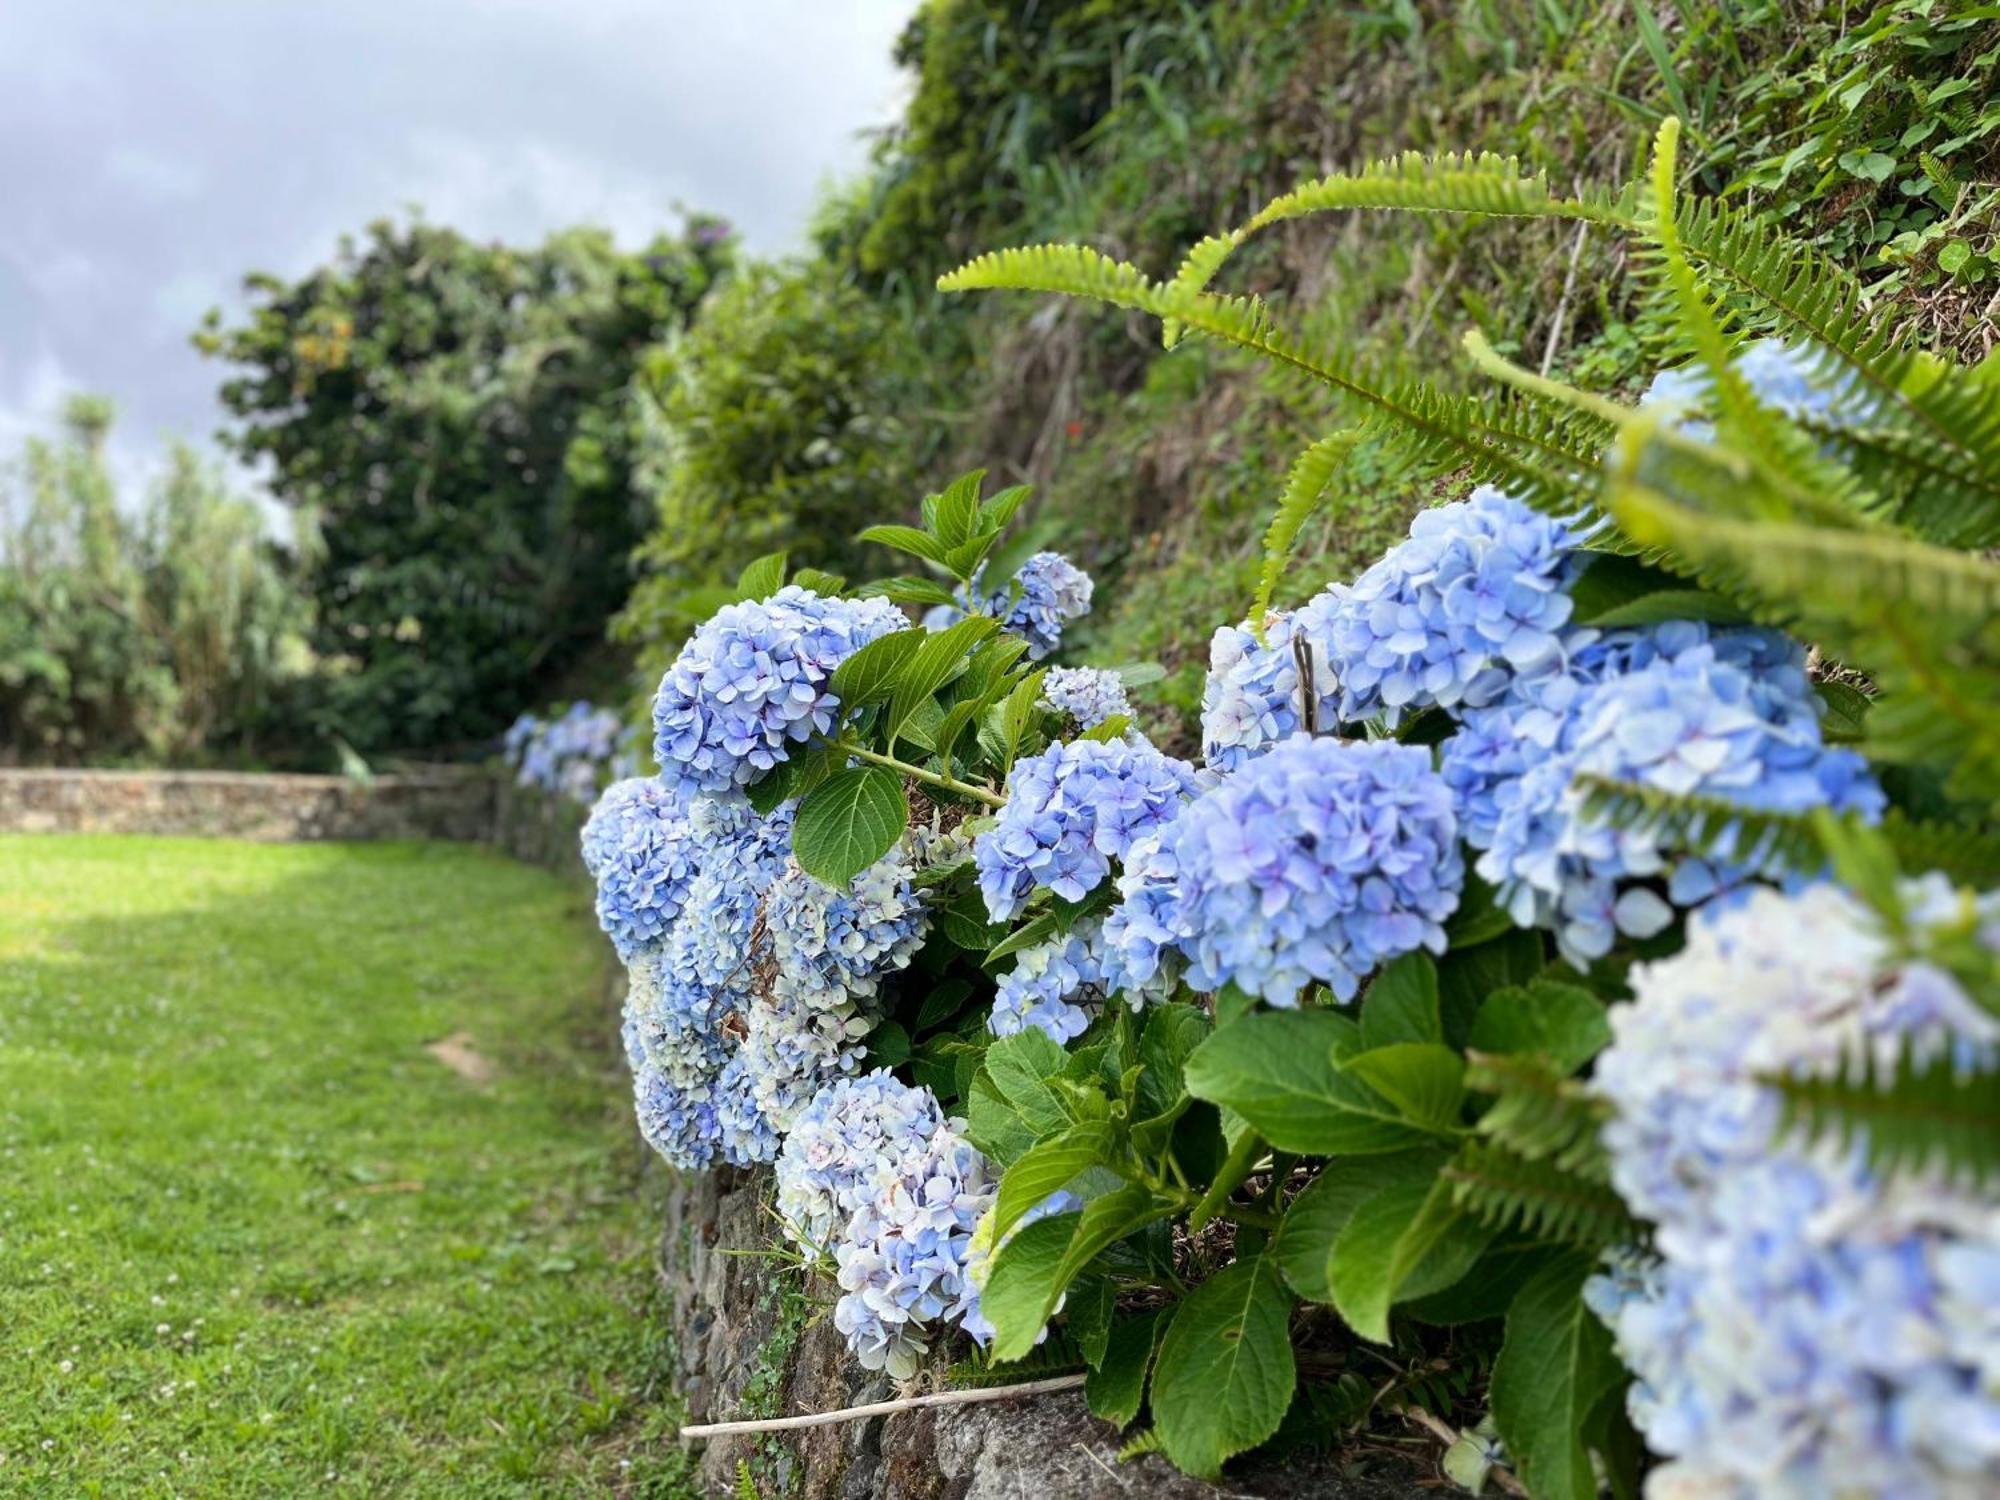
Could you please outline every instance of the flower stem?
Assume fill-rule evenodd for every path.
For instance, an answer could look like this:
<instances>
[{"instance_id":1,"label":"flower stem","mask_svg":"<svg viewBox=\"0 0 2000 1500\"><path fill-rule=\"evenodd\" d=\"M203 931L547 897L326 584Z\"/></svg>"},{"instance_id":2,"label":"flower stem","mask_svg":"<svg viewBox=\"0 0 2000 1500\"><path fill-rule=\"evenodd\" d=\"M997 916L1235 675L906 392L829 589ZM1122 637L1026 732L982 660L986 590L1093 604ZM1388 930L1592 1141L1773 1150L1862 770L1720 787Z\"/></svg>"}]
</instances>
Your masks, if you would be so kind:
<instances>
[{"instance_id":1,"label":"flower stem","mask_svg":"<svg viewBox=\"0 0 2000 1500\"><path fill-rule=\"evenodd\" d=\"M989 807L998 808L1005 805L1006 798L988 789L973 785L944 774L928 771L888 755L865 748L849 740L836 741L837 748L859 759L894 770L922 783L985 803Z\"/></svg>"}]
</instances>

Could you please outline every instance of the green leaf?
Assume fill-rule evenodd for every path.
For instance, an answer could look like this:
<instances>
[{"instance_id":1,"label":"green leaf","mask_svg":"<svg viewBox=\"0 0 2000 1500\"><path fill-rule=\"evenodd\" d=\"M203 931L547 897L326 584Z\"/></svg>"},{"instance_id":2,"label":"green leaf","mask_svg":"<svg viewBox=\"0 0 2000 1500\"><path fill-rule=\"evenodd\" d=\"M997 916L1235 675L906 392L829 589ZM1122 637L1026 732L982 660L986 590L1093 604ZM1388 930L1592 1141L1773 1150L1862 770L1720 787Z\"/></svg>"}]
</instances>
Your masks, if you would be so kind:
<instances>
[{"instance_id":1,"label":"green leaf","mask_svg":"<svg viewBox=\"0 0 2000 1500\"><path fill-rule=\"evenodd\" d=\"M972 992L972 985L967 979L954 976L935 981L925 993L912 1028L919 1035L941 1025L957 1015Z\"/></svg>"},{"instance_id":2,"label":"green leaf","mask_svg":"<svg viewBox=\"0 0 2000 1500\"><path fill-rule=\"evenodd\" d=\"M1403 1042L1375 1048L1350 1056L1342 1066L1392 1102L1407 1121L1433 1133L1449 1133L1457 1130L1464 1091L1464 1062L1458 1054L1440 1043Z\"/></svg>"},{"instance_id":3,"label":"green leaf","mask_svg":"<svg viewBox=\"0 0 2000 1500\"><path fill-rule=\"evenodd\" d=\"M1500 937L1478 945L1449 951L1439 963L1439 987L1440 1009L1448 1045L1464 1046L1480 1004L1491 991L1508 985L1525 983L1542 972L1546 962L1541 935L1532 931L1512 929Z\"/></svg>"},{"instance_id":4,"label":"green leaf","mask_svg":"<svg viewBox=\"0 0 2000 1500\"><path fill-rule=\"evenodd\" d=\"M1102 1357L1085 1378L1085 1400L1092 1415L1122 1430L1135 1419L1143 1401L1146 1377L1156 1349L1167 1328L1168 1308L1148 1308L1112 1322Z\"/></svg>"},{"instance_id":5,"label":"green leaf","mask_svg":"<svg viewBox=\"0 0 2000 1500\"><path fill-rule=\"evenodd\" d=\"M1472 1029L1470 1047L1485 1053L1540 1053L1551 1059L1563 1073L1573 1072L1611 1041L1610 1028L1602 1002L1580 986L1539 978L1524 986L1509 986L1490 993L1482 1005Z\"/></svg>"},{"instance_id":6,"label":"green leaf","mask_svg":"<svg viewBox=\"0 0 2000 1500\"><path fill-rule=\"evenodd\" d=\"M908 824L909 811L899 777L882 767L866 766L843 771L805 797L799 805L793 832L793 851L802 869L837 890L847 891L856 876L892 849Z\"/></svg>"},{"instance_id":7,"label":"green leaf","mask_svg":"<svg viewBox=\"0 0 2000 1500\"><path fill-rule=\"evenodd\" d=\"M927 606L941 605L956 608L960 602L952 592L934 580L909 576L897 576L876 581L863 588L861 594L884 597L899 603Z\"/></svg>"},{"instance_id":8,"label":"green leaf","mask_svg":"<svg viewBox=\"0 0 2000 1500\"><path fill-rule=\"evenodd\" d=\"M1570 1253L1548 1265L1524 1286L1507 1312L1504 1343L1493 1367L1490 1396L1493 1416L1522 1481L1536 1500L1594 1500L1599 1488L1582 1434L1591 1412L1626 1378L1612 1350L1610 1335L1582 1303L1581 1288L1595 1266L1590 1256Z\"/></svg>"},{"instance_id":9,"label":"green leaf","mask_svg":"<svg viewBox=\"0 0 2000 1500\"><path fill-rule=\"evenodd\" d=\"M973 953L984 953L1005 929L988 921L983 899L975 888L961 893L948 905L933 908L938 927L952 944Z\"/></svg>"},{"instance_id":10,"label":"green leaf","mask_svg":"<svg viewBox=\"0 0 2000 1500\"><path fill-rule=\"evenodd\" d=\"M987 499L981 508L978 529L982 532L997 532L1009 522L1022 504L1032 493L1032 486L1016 485L1002 490Z\"/></svg>"},{"instance_id":11,"label":"green leaf","mask_svg":"<svg viewBox=\"0 0 2000 1500\"><path fill-rule=\"evenodd\" d=\"M937 496L933 526L939 540L949 547L955 547L971 539L978 524L980 512L979 492L985 476L984 469L972 471L956 479Z\"/></svg>"},{"instance_id":12,"label":"green leaf","mask_svg":"<svg viewBox=\"0 0 2000 1500\"><path fill-rule=\"evenodd\" d=\"M1119 1131L1109 1121L1083 1121L1039 1142L1004 1172L992 1214L994 1236L1002 1240L1023 1215L1069 1184L1086 1169L1111 1160L1119 1145Z\"/></svg>"},{"instance_id":13,"label":"green leaf","mask_svg":"<svg viewBox=\"0 0 2000 1500\"><path fill-rule=\"evenodd\" d=\"M996 1253L980 1306L995 1328L990 1355L997 1361L1023 1358L1031 1349L1065 1290L1097 1254L1149 1222L1168 1213L1172 1202L1155 1197L1148 1188L1134 1184L1109 1191L1091 1200L1080 1213L1063 1213L1022 1226Z\"/></svg>"},{"instance_id":14,"label":"green leaf","mask_svg":"<svg viewBox=\"0 0 2000 1500\"><path fill-rule=\"evenodd\" d=\"M941 567L945 566L948 550L945 544L925 531L904 525L875 525L864 530L857 536L860 541L877 543L936 564Z\"/></svg>"},{"instance_id":15,"label":"green leaf","mask_svg":"<svg viewBox=\"0 0 2000 1500\"><path fill-rule=\"evenodd\" d=\"M1046 668L1031 673L1018 683L998 711L1000 751L996 758L1003 773L1011 769L1029 729L1034 724Z\"/></svg>"},{"instance_id":16,"label":"green leaf","mask_svg":"<svg viewBox=\"0 0 2000 1500\"><path fill-rule=\"evenodd\" d=\"M1060 1046L1038 1028L1028 1028L1012 1036L998 1039L986 1050L985 1070L1000 1095L1039 1136L1065 1128L1071 1118L1049 1081L1060 1073L1068 1059Z\"/></svg>"},{"instance_id":17,"label":"green leaf","mask_svg":"<svg viewBox=\"0 0 2000 1500\"><path fill-rule=\"evenodd\" d=\"M1355 1074L1335 1064L1335 1049L1353 1045L1357 1035L1354 1023L1324 1010L1254 1012L1216 1030L1189 1056L1185 1068L1186 1085L1193 1095L1236 1111L1273 1146L1286 1151L1330 1155L1365 1154L1398 1150L1425 1143L1426 1135L1404 1123L1403 1112Z\"/></svg>"},{"instance_id":18,"label":"green leaf","mask_svg":"<svg viewBox=\"0 0 2000 1500\"><path fill-rule=\"evenodd\" d=\"M1111 1326L1115 1311L1116 1287L1108 1277L1081 1277L1064 1302L1064 1318L1066 1331L1082 1353L1087 1366L1093 1369L1101 1364L1107 1351Z\"/></svg>"},{"instance_id":19,"label":"green leaf","mask_svg":"<svg viewBox=\"0 0 2000 1500\"><path fill-rule=\"evenodd\" d=\"M1186 1097L1183 1076L1186 1060L1211 1030L1207 1017L1193 1005L1170 1004L1152 1007L1137 1046L1141 1071L1137 1091L1135 1117L1142 1120L1170 1114Z\"/></svg>"},{"instance_id":20,"label":"green leaf","mask_svg":"<svg viewBox=\"0 0 2000 1500\"><path fill-rule=\"evenodd\" d=\"M972 616L926 637L907 658L896 679L884 725L884 743L893 747L897 736L965 660L974 646L998 629L997 623L986 616Z\"/></svg>"},{"instance_id":21,"label":"green leaf","mask_svg":"<svg viewBox=\"0 0 2000 1500\"><path fill-rule=\"evenodd\" d=\"M1443 1033L1439 1008L1437 968L1430 955L1419 949L1392 962L1372 981L1362 999L1360 1022L1363 1046L1378 1047L1397 1042L1443 1042Z\"/></svg>"},{"instance_id":22,"label":"green leaf","mask_svg":"<svg viewBox=\"0 0 2000 1500\"><path fill-rule=\"evenodd\" d=\"M1443 1288L1458 1280L1475 1261L1495 1232L1461 1214L1453 1204L1452 1188L1433 1173L1429 1179L1407 1177L1358 1204L1336 1240L1326 1269L1334 1304L1358 1335L1382 1344L1389 1341L1388 1315L1393 1302Z\"/></svg>"},{"instance_id":23,"label":"green leaf","mask_svg":"<svg viewBox=\"0 0 2000 1500\"><path fill-rule=\"evenodd\" d=\"M736 583L736 597L740 600L762 601L783 587L785 580L787 553L780 551L759 557L743 569Z\"/></svg>"},{"instance_id":24,"label":"green leaf","mask_svg":"<svg viewBox=\"0 0 2000 1500\"><path fill-rule=\"evenodd\" d=\"M929 633L918 626L880 637L864 645L837 666L828 684L844 708L855 708L888 698L897 679L908 659L928 637Z\"/></svg>"},{"instance_id":25,"label":"green leaf","mask_svg":"<svg viewBox=\"0 0 2000 1500\"><path fill-rule=\"evenodd\" d=\"M1297 1378L1288 1325L1292 1301L1268 1256L1235 1262L1199 1286L1178 1309L1159 1350L1151 1385L1152 1411L1166 1454L1184 1472L1213 1480L1226 1459L1257 1445L1276 1431L1290 1403Z\"/></svg>"},{"instance_id":26,"label":"green leaf","mask_svg":"<svg viewBox=\"0 0 2000 1500\"><path fill-rule=\"evenodd\" d=\"M869 1068L892 1068L907 1062L913 1053L909 1033L899 1022L885 1019L869 1034L866 1064Z\"/></svg>"},{"instance_id":27,"label":"green leaf","mask_svg":"<svg viewBox=\"0 0 2000 1500\"><path fill-rule=\"evenodd\" d=\"M1063 929L1058 914L1046 910L1037 914L991 947L987 952L986 961L989 965L1001 958L1039 944L1059 935Z\"/></svg>"},{"instance_id":28,"label":"green leaf","mask_svg":"<svg viewBox=\"0 0 2000 1500\"><path fill-rule=\"evenodd\" d=\"M1681 588L1656 591L1600 613L1591 623L1597 628L1639 627L1683 620L1693 620L1719 624L1741 624L1749 618L1741 607L1720 595L1700 590Z\"/></svg>"},{"instance_id":29,"label":"green leaf","mask_svg":"<svg viewBox=\"0 0 2000 1500\"><path fill-rule=\"evenodd\" d=\"M1468 870L1459 905L1445 924L1449 950L1456 951L1477 946L1500 937L1514 929L1512 918L1496 901L1493 887Z\"/></svg>"},{"instance_id":30,"label":"green leaf","mask_svg":"<svg viewBox=\"0 0 2000 1500\"><path fill-rule=\"evenodd\" d=\"M839 596L845 588L847 581L843 576L812 568L800 568L793 573L791 583L827 597Z\"/></svg>"},{"instance_id":31,"label":"green leaf","mask_svg":"<svg viewBox=\"0 0 2000 1500\"><path fill-rule=\"evenodd\" d=\"M987 1157L1004 1169L1031 1148L1042 1133L1025 1120L1019 1110L1000 1090L988 1070L982 1067L973 1076L970 1088L966 1090L967 1136Z\"/></svg>"},{"instance_id":32,"label":"green leaf","mask_svg":"<svg viewBox=\"0 0 2000 1500\"><path fill-rule=\"evenodd\" d=\"M1288 1208L1271 1251L1292 1289L1306 1299L1330 1305L1335 1301L1329 1273L1331 1254L1340 1234L1360 1204L1393 1185L1408 1181L1430 1183L1449 1156L1442 1149L1425 1149L1374 1156L1346 1158L1329 1163Z\"/></svg>"}]
</instances>

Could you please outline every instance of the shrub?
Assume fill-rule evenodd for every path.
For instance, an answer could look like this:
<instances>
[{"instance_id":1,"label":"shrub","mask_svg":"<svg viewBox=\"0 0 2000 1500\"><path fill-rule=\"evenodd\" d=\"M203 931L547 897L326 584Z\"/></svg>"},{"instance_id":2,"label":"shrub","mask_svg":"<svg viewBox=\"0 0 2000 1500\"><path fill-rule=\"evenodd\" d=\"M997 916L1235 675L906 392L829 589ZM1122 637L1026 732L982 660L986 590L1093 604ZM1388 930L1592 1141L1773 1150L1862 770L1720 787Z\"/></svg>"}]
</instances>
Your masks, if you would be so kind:
<instances>
[{"instance_id":1,"label":"shrub","mask_svg":"<svg viewBox=\"0 0 2000 1500\"><path fill-rule=\"evenodd\" d=\"M1434 1418L1498 1431L1500 1459L1532 1496L1579 1500L1638 1481L1629 1416L1678 1479L1731 1495L1972 1490L1995 1476L1989 1339L1971 1274L1991 1262L2000 953L1992 917L2000 746L1983 705L1996 701L2000 438L1990 367L1967 371L1918 353L1864 313L1852 281L1751 222L1677 193L1672 121L1640 190L1560 198L1506 161L1409 158L1304 185L1163 281L1064 246L982 257L943 284L1075 292L1162 317L1171 337L1227 342L1313 373L1417 469L1466 469L1493 490L1424 515L1366 576L1286 613L1266 606L1347 442L1316 443L1287 487L1253 613L1216 667L1235 697L1285 709L1263 735L1214 735L1223 764L1176 771L1115 715L1073 741L1007 601L973 586L1022 498L966 479L923 501L921 526L873 529L927 569L862 591L946 614L814 657L810 724L695 805L736 830L688 885L663 883L662 958L637 954L630 1024L642 1119L720 1133L728 1160L780 1157L781 1198L808 1248L831 1249L846 1293L835 1321L865 1363L908 1375L954 1322L1004 1370L1064 1314L1094 1411L1125 1424L1149 1412L1148 1445L1204 1476L1279 1433L1357 1415L1309 1396L1293 1346L1300 1301L1330 1306L1347 1330L1319 1362L1361 1342L1454 1351L1491 1382ZM1386 385L1281 326L1259 302L1206 290L1246 234L1286 216L1346 207L1584 218L1637 240L1657 263L1659 311L1696 359L1662 386L1684 403L1623 406L1521 370L1470 338L1499 395L1449 396L1417 377ZM821 1033L776 1000L790 966L742 869L755 866L844 899L921 896L921 945L903 928ZM786 681L690 651L696 696ZM802 1112L734 1126L780 1056ZM1795 625L1844 665L1812 675L1775 624ZM1197 1232L1218 1217L1236 1225L1219 1270ZM777 593L783 572L760 565L739 586L751 601ZM1894 1349L1862 1324L1878 1297L1895 1310ZM1263 653L1289 654L1291 675L1237 670ZM661 738L662 768L687 783L680 740ZM1714 1348L1755 1324L1749 1364ZM1823 1291L1838 1282L1857 1317L1831 1318ZM1794 1358L1810 1347L1815 1384L1801 1397ZM710 877L735 893L719 906L692 893ZM1965 1421L1916 1419L1943 1398Z\"/></svg>"}]
</instances>

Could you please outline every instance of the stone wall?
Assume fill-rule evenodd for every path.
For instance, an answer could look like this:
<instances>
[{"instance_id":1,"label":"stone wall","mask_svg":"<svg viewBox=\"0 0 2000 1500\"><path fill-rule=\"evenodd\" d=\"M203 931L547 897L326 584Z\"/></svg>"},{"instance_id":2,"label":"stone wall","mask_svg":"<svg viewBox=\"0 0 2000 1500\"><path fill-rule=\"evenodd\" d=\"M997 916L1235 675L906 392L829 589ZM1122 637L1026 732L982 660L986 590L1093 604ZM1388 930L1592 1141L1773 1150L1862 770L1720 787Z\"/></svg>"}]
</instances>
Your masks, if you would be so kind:
<instances>
[{"instance_id":1,"label":"stone wall","mask_svg":"<svg viewBox=\"0 0 2000 1500\"><path fill-rule=\"evenodd\" d=\"M748 1463L762 1495L814 1500L1216 1500L1226 1497L1295 1497L1299 1500L1413 1500L1439 1491L1392 1454L1296 1455L1279 1464L1232 1466L1221 1488L1180 1475L1158 1454L1118 1462L1123 1436L1090 1416L1079 1392L1062 1392L1005 1401L923 1410L793 1432L706 1439L698 1455L703 1492L719 1497L732 1495L739 1462ZM828 1316L838 1290L824 1281L806 1284L778 1250L767 1200L769 1174L723 1172L679 1176L669 1200L661 1274L672 1300L677 1382L695 1422L810 1413L889 1399L895 1395L887 1378L859 1369Z\"/></svg>"},{"instance_id":2,"label":"stone wall","mask_svg":"<svg viewBox=\"0 0 2000 1500\"><path fill-rule=\"evenodd\" d=\"M418 839L485 841L492 839L496 815L496 779L483 768L441 768L412 774L383 776L367 784L336 776L55 769L0 769L0 833L41 832L154 834L233 837L268 841Z\"/></svg>"}]
</instances>

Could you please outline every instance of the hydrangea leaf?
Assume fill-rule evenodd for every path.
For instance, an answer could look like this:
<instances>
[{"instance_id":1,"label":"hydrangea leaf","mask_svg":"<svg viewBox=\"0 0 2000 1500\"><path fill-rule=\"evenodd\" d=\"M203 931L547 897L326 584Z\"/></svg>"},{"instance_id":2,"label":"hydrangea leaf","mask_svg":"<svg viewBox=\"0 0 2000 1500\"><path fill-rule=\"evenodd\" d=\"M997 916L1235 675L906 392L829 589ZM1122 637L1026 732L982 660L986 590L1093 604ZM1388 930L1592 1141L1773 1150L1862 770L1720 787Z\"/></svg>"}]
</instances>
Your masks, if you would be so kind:
<instances>
[{"instance_id":1,"label":"hydrangea leaf","mask_svg":"<svg viewBox=\"0 0 2000 1500\"><path fill-rule=\"evenodd\" d=\"M1480 1005L1491 991L1509 985L1526 983L1539 974L1546 964L1542 940L1536 932L1515 928L1494 940L1448 952L1438 966L1440 1009L1447 1045L1458 1047L1465 1045Z\"/></svg>"},{"instance_id":2,"label":"hydrangea leaf","mask_svg":"<svg viewBox=\"0 0 2000 1500\"><path fill-rule=\"evenodd\" d=\"M1374 1156L1353 1157L1329 1163L1288 1208L1270 1252L1293 1290L1305 1299L1331 1305L1335 1302L1329 1270L1334 1245L1359 1205L1393 1185L1404 1181L1431 1182L1449 1155L1441 1149L1425 1149Z\"/></svg>"},{"instance_id":3,"label":"hydrangea leaf","mask_svg":"<svg viewBox=\"0 0 2000 1500\"><path fill-rule=\"evenodd\" d=\"M1225 1460L1267 1439L1282 1423L1297 1381L1288 1325L1293 1301L1269 1256L1259 1256L1232 1264L1195 1289L1177 1311L1159 1350L1151 1384L1152 1410L1165 1451L1178 1467L1195 1476L1214 1479Z\"/></svg>"},{"instance_id":4,"label":"hydrangea leaf","mask_svg":"<svg viewBox=\"0 0 2000 1500\"><path fill-rule=\"evenodd\" d=\"M982 1311L995 1328L991 1352L994 1361L1018 1359L1029 1353L1066 1288L1099 1252L1170 1210L1170 1202L1156 1198L1147 1188L1136 1184L1110 1191L1092 1200L1080 1213L1060 1213L1025 1225L998 1250L981 1301Z\"/></svg>"},{"instance_id":5,"label":"hydrangea leaf","mask_svg":"<svg viewBox=\"0 0 2000 1500\"><path fill-rule=\"evenodd\" d=\"M1614 1354L1610 1335L1583 1303L1580 1289L1594 1268L1591 1256L1569 1253L1545 1267L1524 1286L1507 1312L1504 1343L1494 1365L1491 1387L1492 1413L1523 1483L1538 1500L1594 1500L1599 1486L1581 1433L1589 1413L1626 1377Z\"/></svg>"},{"instance_id":6,"label":"hydrangea leaf","mask_svg":"<svg viewBox=\"0 0 2000 1500\"><path fill-rule=\"evenodd\" d=\"M935 537L920 529L904 525L876 525L859 532L858 541L877 543L933 563L941 567L945 566L948 548Z\"/></svg>"},{"instance_id":7,"label":"hydrangea leaf","mask_svg":"<svg viewBox=\"0 0 2000 1500\"><path fill-rule=\"evenodd\" d=\"M1348 1057L1342 1066L1389 1100L1409 1122L1432 1133L1451 1133L1457 1129L1464 1092L1464 1061L1448 1047L1434 1043L1403 1042L1369 1049Z\"/></svg>"},{"instance_id":8,"label":"hydrangea leaf","mask_svg":"<svg viewBox=\"0 0 2000 1500\"><path fill-rule=\"evenodd\" d=\"M1085 1120L1037 1143L1006 1170L993 1211L993 1234L1003 1239L1024 1214L1064 1188L1087 1169L1110 1160L1119 1147L1119 1131L1109 1120Z\"/></svg>"},{"instance_id":9,"label":"hydrangea leaf","mask_svg":"<svg viewBox=\"0 0 2000 1500\"><path fill-rule=\"evenodd\" d=\"M949 546L958 546L972 537L978 524L980 511L979 492L986 473L983 469L971 471L955 480L937 495L930 522L939 540Z\"/></svg>"},{"instance_id":10,"label":"hydrangea leaf","mask_svg":"<svg viewBox=\"0 0 2000 1500\"><path fill-rule=\"evenodd\" d=\"M1178 1004L1155 1007L1150 1013L1137 1047L1142 1068L1136 1096L1136 1116L1142 1120L1160 1117L1177 1109L1186 1099L1183 1076L1186 1059L1211 1031L1207 1018L1195 1006Z\"/></svg>"},{"instance_id":11,"label":"hydrangea leaf","mask_svg":"<svg viewBox=\"0 0 2000 1500\"><path fill-rule=\"evenodd\" d=\"M1443 1042L1443 1031L1440 1017L1437 968L1431 957L1420 950L1397 959L1384 968L1371 983L1362 998L1360 1022L1364 1046L1377 1047L1396 1042Z\"/></svg>"},{"instance_id":12,"label":"hydrangea leaf","mask_svg":"<svg viewBox=\"0 0 2000 1500\"><path fill-rule=\"evenodd\" d=\"M1476 1050L1492 1053L1542 1053L1564 1073L1573 1072L1612 1040L1604 1005L1585 988L1539 977L1525 986L1508 986L1489 994L1474 1021L1469 1045Z\"/></svg>"},{"instance_id":13,"label":"hydrangea leaf","mask_svg":"<svg viewBox=\"0 0 2000 1500\"><path fill-rule=\"evenodd\" d=\"M996 622L982 616L971 616L929 636L911 653L897 676L884 725L884 743L891 746L922 705L964 665L971 649L998 629Z\"/></svg>"},{"instance_id":14,"label":"hydrangea leaf","mask_svg":"<svg viewBox=\"0 0 2000 1500\"><path fill-rule=\"evenodd\" d=\"M1143 1401L1146 1378L1157 1349L1169 1325L1171 1308L1147 1308L1111 1323L1103 1352L1085 1380L1085 1401L1092 1415L1122 1430L1135 1419Z\"/></svg>"},{"instance_id":15,"label":"hydrangea leaf","mask_svg":"<svg viewBox=\"0 0 2000 1500\"><path fill-rule=\"evenodd\" d=\"M904 664L929 635L921 627L890 633L864 645L836 667L829 682L829 688L840 700L843 707L850 709L888 698Z\"/></svg>"},{"instance_id":16,"label":"hydrangea leaf","mask_svg":"<svg viewBox=\"0 0 2000 1500\"><path fill-rule=\"evenodd\" d=\"M864 766L843 771L805 797L799 806L793 833L793 852L801 868L836 889L846 889L855 877L894 848L908 822L909 810L898 776L882 767Z\"/></svg>"},{"instance_id":17,"label":"hydrangea leaf","mask_svg":"<svg viewBox=\"0 0 2000 1500\"><path fill-rule=\"evenodd\" d=\"M1313 1154L1336 1155L1383 1153L1424 1144L1425 1134L1406 1123L1405 1113L1357 1074L1336 1064L1335 1049L1350 1046L1355 1023L1324 1010L1251 1013L1216 1031L1189 1056L1184 1074L1192 1095L1232 1109L1277 1149Z\"/></svg>"},{"instance_id":18,"label":"hydrangea leaf","mask_svg":"<svg viewBox=\"0 0 2000 1500\"><path fill-rule=\"evenodd\" d=\"M1040 1132L1026 1122L1012 1103L1000 1091L989 1072L982 1068L974 1074L970 1086L964 1091L967 1102L967 1137L1003 1170L1035 1145Z\"/></svg>"},{"instance_id":19,"label":"hydrangea leaf","mask_svg":"<svg viewBox=\"0 0 2000 1500\"><path fill-rule=\"evenodd\" d=\"M1038 1029L1029 1028L1014 1035L996 1040L987 1051L984 1068L999 1094L1039 1136L1065 1128L1071 1120L1050 1081L1062 1071L1067 1059L1060 1045Z\"/></svg>"},{"instance_id":20,"label":"hydrangea leaf","mask_svg":"<svg viewBox=\"0 0 2000 1500\"><path fill-rule=\"evenodd\" d=\"M758 557L742 570L735 587L735 597L740 600L762 600L777 592L785 583L787 555L783 550Z\"/></svg>"},{"instance_id":21,"label":"hydrangea leaf","mask_svg":"<svg viewBox=\"0 0 2000 1500\"><path fill-rule=\"evenodd\" d=\"M1444 925L1450 949L1456 951L1477 946L1499 938L1513 929L1514 923L1504 908L1497 903L1492 886L1468 870L1458 907Z\"/></svg>"}]
</instances>

